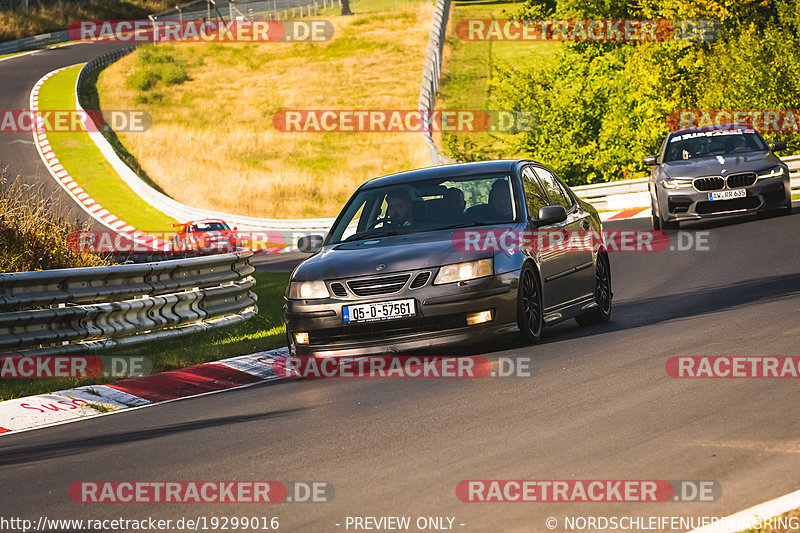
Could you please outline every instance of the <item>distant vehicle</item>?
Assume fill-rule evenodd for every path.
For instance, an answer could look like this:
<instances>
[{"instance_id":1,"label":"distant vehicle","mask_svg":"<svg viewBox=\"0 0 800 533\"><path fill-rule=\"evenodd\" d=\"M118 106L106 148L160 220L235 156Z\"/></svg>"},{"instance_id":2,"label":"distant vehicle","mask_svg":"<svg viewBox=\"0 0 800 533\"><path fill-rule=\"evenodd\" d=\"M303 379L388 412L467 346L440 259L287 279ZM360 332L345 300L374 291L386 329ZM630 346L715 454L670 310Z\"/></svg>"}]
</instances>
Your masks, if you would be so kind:
<instances>
[{"instance_id":1,"label":"distant vehicle","mask_svg":"<svg viewBox=\"0 0 800 533\"><path fill-rule=\"evenodd\" d=\"M236 234L237 228L231 229L226 222L220 219L204 219L177 224L171 226L180 228L172 238L173 250L180 251L208 253L219 253L232 252L241 248L241 243Z\"/></svg>"},{"instance_id":2,"label":"distant vehicle","mask_svg":"<svg viewBox=\"0 0 800 533\"><path fill-rule=\"evenodd\" d=\"M651 168L649 187L652 209L652 224L654 229L677 229L681 221L721 216L740 215L773 210L788 214L791 210L791 191L788 167L772 152L786 149L786 143L781 141L768 144L758 132L746 125L727 124L718 127L694 128L672 132L665 139L658 154L643 158L643 163Z\"/></svg>"},{"instance_id":3,"label":"distant vehicle","mask_svg":"<svg viewBox=\"0 0 800 533\"><path fill-rule=\"evenodd\" d=\"M301 356L321 356L383 354L486 340L493 335L516 331L526 343L539 340L543 327L575 317L581 325L606 321L611 315L611 274L608 256L603 246L577 250L544 250L521 246L492 250L467 250L456 245L458 232L548 232L553 234L603 232L597 210L576 196L551 170L529 159L449 165L406 172L371 180L359 187L338 216L327 236L303 236L298 242L299 250L315 254L295 268L285 295L284 310L290 353Z\"/></svg>"}]
</instances>

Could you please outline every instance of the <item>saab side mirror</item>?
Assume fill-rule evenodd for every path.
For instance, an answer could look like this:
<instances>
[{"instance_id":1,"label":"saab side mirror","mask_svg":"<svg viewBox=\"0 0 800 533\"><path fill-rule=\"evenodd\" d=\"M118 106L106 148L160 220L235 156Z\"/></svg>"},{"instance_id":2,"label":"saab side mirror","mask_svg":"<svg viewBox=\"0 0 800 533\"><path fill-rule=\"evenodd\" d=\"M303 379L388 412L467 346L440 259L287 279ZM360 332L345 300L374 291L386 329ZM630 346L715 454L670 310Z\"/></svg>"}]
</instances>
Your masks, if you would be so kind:
<instances>
[{"instance_id":1,"label":"saab side mirror","mask_svg":"<svg viewBox=\"0 0 800 533\"><path fill-rule=\"evenodd\" d=\"M562 206L545 206L539 209L538 217L534 222L535 227L539 227L546 226L562 222L567 218L566 209Z\"/></svg>"},{"instance_id":2,"label":"saab side mirror","mask_svg":"<svg viewBox=\"0 0 800 533\"><path fill-rule=\"evenodd\" d=\"M320 251L322 247L324 241L324 237L320 235L310 235L298 238L297 247L300 252L307 253L316 253Z\"/></svg>"},{"instance_id":3,"label":"saab side mirror","mask_svg":"<svg viewBox=\"0 0 800 533\"><path fill-rule=\"evenodd\" d=\"M655 155L649 155L642 158L642 163L646 166L654 166L658 164L657 161L657 156Z\"/></svg>"}]
</instances>

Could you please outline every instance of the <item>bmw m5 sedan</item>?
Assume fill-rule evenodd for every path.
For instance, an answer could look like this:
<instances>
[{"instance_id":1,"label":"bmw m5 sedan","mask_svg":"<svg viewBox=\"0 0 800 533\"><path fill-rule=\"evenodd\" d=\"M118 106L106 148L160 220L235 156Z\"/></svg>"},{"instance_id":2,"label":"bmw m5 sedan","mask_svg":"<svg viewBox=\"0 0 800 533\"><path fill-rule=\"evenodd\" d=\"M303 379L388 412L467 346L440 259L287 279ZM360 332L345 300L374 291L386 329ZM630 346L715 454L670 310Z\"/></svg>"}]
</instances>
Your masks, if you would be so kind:
<instances>
[{"instance_id":1,"label":"bmw m5 sedan","mask_svg":"<svg viewBox=\"0 0 800 533\"><path fill-rule=\"evenodd\" d=\"M652 209L653 229L677 229L679 222L712 217L748 214L763 211L791 212L791 189L788 167L773 152L786 149L786 143L781 141L768 144L760 134L749 126L730 124L717 127L695 128L671 132L664 141L658 154L643 158L643 163L651 168L649 187Z\"/></svg>"},{"instance_id":2,"label":"bmw m5 sedan","mask_svg":"<svg viewBox=\"0 0 800 533\"><path fill-rule=\"evenodd\" d=\"M575 318L582 324L603 322L610 318L612 302L610 263L604 245L572 249L513 246L509 240L498 247L468 249L458 244L465 231L487 235L493 232L547 232L563 235L574 231L602 235L601 221L595 209L577 197L549 168L531 160L516 160L458 164L405 172L370 180L358 188L339 214L327 236L305 236L298 241L299 250L315 254L295 268L285 295L284 310L290 353L302 356L377 355L485 340L491 336L515 332L528 342L538 341L544 326Z\"/></svg>"}]
</instances>

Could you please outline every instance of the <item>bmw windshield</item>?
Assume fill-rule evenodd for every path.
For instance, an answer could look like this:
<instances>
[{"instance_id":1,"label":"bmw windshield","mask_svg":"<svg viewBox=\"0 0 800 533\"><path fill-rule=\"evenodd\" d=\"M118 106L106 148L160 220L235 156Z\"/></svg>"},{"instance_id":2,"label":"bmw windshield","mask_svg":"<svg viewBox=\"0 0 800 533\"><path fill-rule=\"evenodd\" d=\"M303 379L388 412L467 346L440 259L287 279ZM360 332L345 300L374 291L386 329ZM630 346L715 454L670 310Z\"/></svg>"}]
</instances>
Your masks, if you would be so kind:
<instances>
[{"instance_id":1,"label":"bmw windshield","mask_svg":"<svg viewBox=\"0 0 800 533\"><path fill-rule=\"evenodd\" d=\"M464 178L452 177L360 189L349 203L329 234L328 244L401 234L489 224L512 223L518 216L513 182L510 175L492 175L472 176Z\"/></svg>"},{"instance_id":2,"label":"bmw windshield","mask_svg":"<svg viewBox=\"0 0 800 533\"><path fill-rule=\"evenodd\" d=\"M769 149L759 134L750 129L734 129L732 130L714 130L677 134L669 139L664 158L665 162L729 155L734 155L757 151L764 151Z\"/></svg>"}]
</instances>

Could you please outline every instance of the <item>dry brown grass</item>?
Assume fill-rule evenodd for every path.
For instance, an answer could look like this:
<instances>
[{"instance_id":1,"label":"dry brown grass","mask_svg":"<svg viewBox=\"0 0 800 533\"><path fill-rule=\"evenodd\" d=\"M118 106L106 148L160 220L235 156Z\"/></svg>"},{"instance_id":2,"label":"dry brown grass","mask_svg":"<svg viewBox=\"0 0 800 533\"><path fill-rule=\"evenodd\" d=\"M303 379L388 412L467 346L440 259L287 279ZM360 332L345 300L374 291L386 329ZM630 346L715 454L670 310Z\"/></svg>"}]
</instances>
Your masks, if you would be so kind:
<instances>
[{"instance_id":1,"label":"dry brown grass","mask_svg":"<svg viewBox=\"0 0 800 533\"><path fill-rule=\"evenodd\" d=\"M58 214L61 210L59 204L46 199L41 190L23 185L18 181L10 181L4 169L0 169L0 272L22 272L63 268L98 266L110 264L105 258L95 255L74 253L67 246L67 238L70 232L90 229L87 226L81 227L61 219Z\"/></svg>"},{"instance_id":2,"label":"dry brown grass","mask_svg":"<svg viewBox=\"0 0 800 533\"><path fill-rule=\"evenodd\" d=\"M251 216L283 218L334 216L356 187L371 177L429 165L429 152L420 133L283 133L273 128L272 117L280 109L417 109L421 71L433 8L428 2L401 6L400 10L353 17L332 17L336 32L332 42L319 44L268 43L226 44L176 44L169 52L189 65L190 81L168 87L162 85L148 92L148 99L156 103L135 104L138 92L125 86L125 78L138 69L136 54L119 61L100 76L99 89L101 106L106 109L146 108L153 116L153 127L147 132L120 136L126 147L137 158L150 178L175 199L190 205Z\"/></svg>"},{"instance_id":3,"label":"dry brown grass","mask_svg":"<svg viewBox=\"0 0 800 533\"><path fill-rule=\"evenodd\" d=\"M27 11L0 12L0 41L13 40L25 37L67 29L70 22L75 20L120 19L141 18L175 4L166 0L94 0L86 3L60 3L44 7L35 7Z\"/></svg>"}]
</instances>

